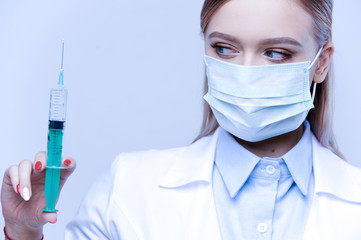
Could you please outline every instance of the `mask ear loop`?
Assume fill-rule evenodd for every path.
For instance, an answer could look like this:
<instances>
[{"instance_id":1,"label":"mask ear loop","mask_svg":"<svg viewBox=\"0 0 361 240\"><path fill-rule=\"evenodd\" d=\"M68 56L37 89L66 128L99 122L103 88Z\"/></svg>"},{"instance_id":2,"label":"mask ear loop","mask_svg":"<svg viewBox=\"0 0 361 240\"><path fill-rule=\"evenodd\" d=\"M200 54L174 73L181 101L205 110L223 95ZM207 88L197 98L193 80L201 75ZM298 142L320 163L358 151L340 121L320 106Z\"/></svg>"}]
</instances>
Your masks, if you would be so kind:
<instances>
[{"instance_id":1,"label":"mask ear loop","mask_svg":"<svg viewBox=\"0 0 361 240\"><path fill-rule=\"evenodd\" d=\"M207 67L208 67L208 63L206 59L206 54L203 59L206 66Z\"/></svg>"},{"instance_id":2,"label":"mask ear loop","mask_svg":"<svg viewBox=\"0 0 361 240\"><path fill-rule=\"evenodd\" d=\"M312 94L312 102L314 102L314 101L316 90L317 83L315 82L314 82Z\"/></svg>"},{"instance_id":3,"label":"mask ear loop","mask_svg":"<svg viewBox=\"0 0 361 240\"><path fill-rule=\"evenodd\" d=\"M306 68L306 71L309 71L313 66L318 59L321 53L322 53L323 47L321 47L315 57L311 64ZM313 84L312 98L312 102L314 102L314 101L316 90L317 83L315 81Z\"/></svg>"},{"instance_id":4,"label":"mask ear loop","mask_svg":"<svg viewBox=\"0 0 361 240\"><path fill-rule=\"evenodd\" d=\"M317 53L314 59L311 63L306 69L308 72L310 70L318 59L321 53L322 53L323 47L321 47Z\"/></svg>"}]
</instances>

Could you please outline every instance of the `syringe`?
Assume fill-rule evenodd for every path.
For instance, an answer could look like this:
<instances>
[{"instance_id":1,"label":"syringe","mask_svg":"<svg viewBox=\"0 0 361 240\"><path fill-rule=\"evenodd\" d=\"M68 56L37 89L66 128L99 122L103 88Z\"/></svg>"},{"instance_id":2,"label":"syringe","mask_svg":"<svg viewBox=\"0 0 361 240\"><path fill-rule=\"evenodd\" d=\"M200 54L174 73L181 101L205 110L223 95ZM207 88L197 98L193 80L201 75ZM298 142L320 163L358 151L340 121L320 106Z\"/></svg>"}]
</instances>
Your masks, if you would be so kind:
<instances>
[{"instance_id":1,"label":"syringe","mask_svg":"<svg viewBox=\"0 0 361 240\"><path fill-rule=\"evenodd\" d=\"M46 199L46 208L43 209L44 212L55 212L59 211L55 209L56 200L59 194L60 175L62 167L61 166L62 149L63 133L66 117L67 90L64 86L63 77L64 42L63 41L62 48L62 54L61 67L59 77L58 85L56 89L51 89L50 94L49 124L48 142L47 151L47 162L45 182L45 189L44 191Z\"/></svg>"}]
</instances>

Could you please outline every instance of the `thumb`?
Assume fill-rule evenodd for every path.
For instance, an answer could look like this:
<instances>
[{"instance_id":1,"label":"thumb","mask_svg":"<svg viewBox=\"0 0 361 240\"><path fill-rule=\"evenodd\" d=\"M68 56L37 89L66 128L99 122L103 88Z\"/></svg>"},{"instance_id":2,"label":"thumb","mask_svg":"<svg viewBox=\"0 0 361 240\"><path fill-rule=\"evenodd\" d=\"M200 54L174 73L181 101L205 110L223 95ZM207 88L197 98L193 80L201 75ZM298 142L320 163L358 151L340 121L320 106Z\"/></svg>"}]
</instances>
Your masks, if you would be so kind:
<instances>
[{"instance_id":1,"label":"thumb","mask_svg":"<svg viewBox=\"0 0 361 240\"><path fill-rule=\"evenodd\" d=\"M48 223L55 224L57 221L57 213L53 212L49 213L51 212L43 212L41 218L42 218L41 222L45 223L50 222Z\"/></svg>"}]
</instances>

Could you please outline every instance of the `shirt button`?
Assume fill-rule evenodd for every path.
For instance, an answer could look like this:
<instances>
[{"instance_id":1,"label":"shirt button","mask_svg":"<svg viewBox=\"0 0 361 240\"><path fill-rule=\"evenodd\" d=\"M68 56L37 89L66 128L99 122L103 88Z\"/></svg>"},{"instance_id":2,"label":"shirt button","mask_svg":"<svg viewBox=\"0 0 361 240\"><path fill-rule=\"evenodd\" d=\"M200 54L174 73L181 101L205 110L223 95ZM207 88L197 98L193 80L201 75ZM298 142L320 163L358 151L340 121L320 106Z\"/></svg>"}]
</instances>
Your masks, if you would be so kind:
<instances>
[{"instance_id":1,"label":"shirt button","mask_svg":"<svg viewBox=\"0 0 361 240\"><path fill-rule=\"evenodd\" d=\"M268 229L267 224L263 223L261 223L257 225L257 230L261 233L265 233Z\"/></svg>"},{"instance_id":2,"label":"shirt button","mask_svg":"<svg viewBox=\"0 0 361 240\"><path fill-rule=\"evenodd\" d=\"M270 165L269 164L266 168L266 172L271 175L275 173L276 170L274 166Z\"/></svg>"}]
</instances>

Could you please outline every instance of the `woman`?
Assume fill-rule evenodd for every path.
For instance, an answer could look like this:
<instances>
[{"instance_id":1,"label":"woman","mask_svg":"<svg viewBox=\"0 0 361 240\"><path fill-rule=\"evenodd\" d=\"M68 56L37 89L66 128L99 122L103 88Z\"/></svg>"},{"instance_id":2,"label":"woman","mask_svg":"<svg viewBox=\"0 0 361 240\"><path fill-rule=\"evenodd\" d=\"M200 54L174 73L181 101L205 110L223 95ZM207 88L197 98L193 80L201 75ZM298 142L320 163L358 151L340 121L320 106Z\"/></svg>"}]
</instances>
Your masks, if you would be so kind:
<instances>
[{"instance_id":1,"label":"woman","mask_svg":"<svg viewBox=\"0 0 361 240\"><path fill-rule=\"evenodd\" d=\"M332 0L206 0L201 13L201 25L205 41L205 60L207 68L207 93L204 97L207 102L201 134L194 143L187 147L162 151L150 151L126 154L120 154L108 172L95 183L73 221L69 223L65 236L69 239L361 239L361 231L358 225L361 214L361 171L342 160L333 138L330 121L331 82L330 71L334 46L331 40ZM33 163L23 162L6 170L2 191L2 204L6 227L4 231L10 239L41 239L43 224L56 221L56 213L42 213L45 154L40 152ZM67 158L63 164L69 168L63 172L62 186L75 167L75 159Z\"/></svg>"}]
</instances>

